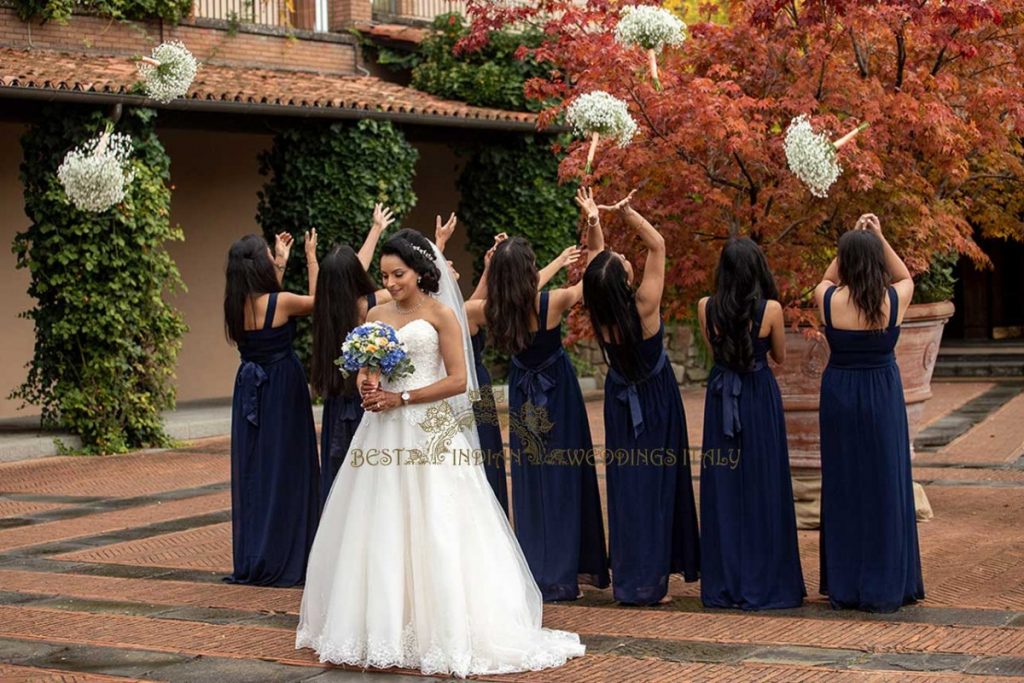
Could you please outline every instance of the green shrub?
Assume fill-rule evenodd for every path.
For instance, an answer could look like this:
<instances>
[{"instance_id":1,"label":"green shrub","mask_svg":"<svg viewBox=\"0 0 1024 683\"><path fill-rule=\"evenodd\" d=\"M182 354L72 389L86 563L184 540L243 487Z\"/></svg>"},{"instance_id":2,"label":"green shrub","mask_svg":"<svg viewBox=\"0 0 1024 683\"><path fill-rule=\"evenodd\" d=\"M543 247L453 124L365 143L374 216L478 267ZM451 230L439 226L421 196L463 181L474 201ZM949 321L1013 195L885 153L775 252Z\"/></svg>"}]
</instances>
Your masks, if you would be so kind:
<instances>
[{"instance_id":1,"label":"green shrub","mask_svg":"<svg viewBox=\"0 0 1024 683\"><path fill-rule=\"evenodd\" d=\"M276 234L283 231L292 233L297 243L285 276L285 288L301 293L307 290L306 268L303 263L301 240L307 228L314 227L318 230L319 254L324 255L334 244L347 243L357 251L369 230L374 203L380 202L390 206L399 220L411 210L417 200L411 186L418 153L408 142L401 131L389 122L366 119L355 123L306 124L282 131L275 138L271 148L259 157L259 172L268 178L258 197L257 220L271 246ZM301 358L309 359L309 322L307 318L299 322L300 341L295 344ZM393 225L388 232L398 230Z\"/></svg>"},{"instance_id":2,"label":"green shrub","mask_svg":"<svg viewBox=\"0 0 1024 683\"><path fill-rule=\"evenodd\" d=\"M92 109L49 107L22 137L24 158L21 169L26 210L32 225L16 235L13 247L19 268L30 269L29 293L37 304L22 315L34 322L36 341L27 379L10 396L41 407L44 426L61 426L81 436L86 453L110 453L169 444L159 413L175 403L174 367L185 329L181 314L166 302L165 294L184 288L177 267L164 246L168 241L184 239L181 229L170 224L169 158L155 133L153 110L127 109L116 130L133 135L135 178L123 203L100 214L82 212L69 203L55 173L67 150L100 133L107 120L103 113Z\"/></svg>"}]
</instances>

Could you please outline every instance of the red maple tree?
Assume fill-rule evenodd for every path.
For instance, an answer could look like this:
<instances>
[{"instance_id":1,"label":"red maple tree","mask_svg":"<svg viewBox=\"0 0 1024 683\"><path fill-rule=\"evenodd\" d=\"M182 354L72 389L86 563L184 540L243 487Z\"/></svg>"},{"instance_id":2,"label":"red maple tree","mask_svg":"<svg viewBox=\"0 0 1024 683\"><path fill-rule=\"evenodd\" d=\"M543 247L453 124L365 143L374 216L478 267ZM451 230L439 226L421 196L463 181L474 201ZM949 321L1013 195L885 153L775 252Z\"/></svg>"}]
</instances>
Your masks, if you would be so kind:
<instances>
[{"instance_id":1,"label":"red maple tree","mask_svg":"<svg viewBox=\"0 0 1024 683\"><path fill-rule=\"evenodd\" d=\"M603 0L543 0L527 5L470 0L471 33L458 48L471 51L485 44L491 31L529 23L541 27L550 40L539 48L520 50L550 64L550 78L527 82L528 97L558 102L542 112L542 124L557 122L574 95L601 89L627 101L640 130L632 145L621 149L602 142L591 176L583 177L587 140L576 141L559 169L563 178L577 177L596 185L601 199L614 199L641 185L637 206L665 236L670 256L666 314L686 317L697 297L708 291L721 244L732 235L749 234L763 246L788 304L803 302L833 254L837 238L864 212L878 213L889 238L914 272L925 271L935 254L955 250L983 264L987 260L973 239L977 233L1023 239L1021 135L1024 119L1024 6L1017 0L919 0L827 1L761 0L702 5L702 14L726 16L726 23L691 23L683 46L665 51L659 59L661 92L651 85L644 51L615 43L613 32L621 5ZM817 199L788 171L783 146L786 126L798 114L807 114L817 129L828 130L834 139L865 121L871 126L839 152L844 172L826 199ZM611 246L634 256L638 244L614 221L605 228Z\"/></svg>"}]
</instances>

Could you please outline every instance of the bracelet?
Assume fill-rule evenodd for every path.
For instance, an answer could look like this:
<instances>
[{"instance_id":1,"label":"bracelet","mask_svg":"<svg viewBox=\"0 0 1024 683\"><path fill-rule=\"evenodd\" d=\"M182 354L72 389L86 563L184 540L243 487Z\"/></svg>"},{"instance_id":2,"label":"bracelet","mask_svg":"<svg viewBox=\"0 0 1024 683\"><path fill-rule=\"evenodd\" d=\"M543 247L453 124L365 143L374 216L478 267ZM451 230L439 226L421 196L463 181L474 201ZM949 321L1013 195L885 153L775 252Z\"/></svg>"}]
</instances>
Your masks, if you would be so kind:
<instances>
[{"instance_id":1,"label":"bracelet","mask_svg":"<svg viewBox=\"0 0 1024 683\"><path fill-rule=\"evenodd\" d=\"M276 269L280 272L284 272L286 268L287 267L283 265L279 265L275 263L274 265Z\"/></svg>"}]
</instances>

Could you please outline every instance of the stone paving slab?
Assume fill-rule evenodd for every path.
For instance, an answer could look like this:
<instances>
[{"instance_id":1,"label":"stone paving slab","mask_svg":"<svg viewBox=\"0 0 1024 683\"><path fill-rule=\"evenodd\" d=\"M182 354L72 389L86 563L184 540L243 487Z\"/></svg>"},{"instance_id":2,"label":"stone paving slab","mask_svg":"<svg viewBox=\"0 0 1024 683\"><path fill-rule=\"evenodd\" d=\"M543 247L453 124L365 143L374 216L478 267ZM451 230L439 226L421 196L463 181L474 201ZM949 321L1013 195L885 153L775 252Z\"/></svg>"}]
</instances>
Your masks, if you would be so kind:
<instances>
[{"instance_id":1,"label":"stone paving slab","mask_svg":"<svg viewBox=\"0 0 1024 683\"><path fill-rule=\"evenodd\" d=\"M11 665L0 663L0 680L9 683L112 683L126 683L139 679L92 674Z\"/></svg>"},{"instance_id":2,"label":"stone paving slab","mask_svg":"<svg viewBox=\"0 0 1024 683\"><path fill-rule=\"evenodd\" d=\"M71 519L0 530L0 551L7 551L17 548L129 528L224 510L230 508L230 492L221 492L198 497L108 512Z\"/></svg>"},{"instance_id":3,"label":"stone paving slab","mask_svg":"<svg viewBox=\"0 0 1024 683\"><path fill-rule=\"evenodd\" d=\"M0 665L40 672L38 680L123 680L109 676L181 681L405 681L418 672L365 672L321 665L310 651L294 651L294 631L301 590L224 585L219 578L230 569L229 441L222 438L196 441L184 449L102 458L57 458L0 466ZM704 609L699 603L699 585L671 579L672 604L651 608L624 607L613 602L610 591L587 589L581 602L545 606L545 625L578 631L588 646L588 655L557 670L485 679L535 681L1024 681L1024 491L1024 470L1012 456L1013 437L1004 427L1024 422L1024 403L1007 394L1002 405L941 451L915 459L915 479L924 482L937 517L919 526L927 596L923 603L886 616L831 610L817 593L818 533L800 532L802 560L810 598L802 609L757 614ZM1000 386L986 382L938 383L924 418L936 425ZM700 444L703 390L683 392L692 444ZM600 401L587 404L596 444L603 442ZM998 444L981 452L963 443Z\"/></svg>"},{"instance_id":4,"label":"stone paving slab","mask_svg":"<svg viewBox=\"0 0 1024 683\"><path fill-rule=\"evenodd\" d=\"M1023 392L1008 402L986 420L942 449L938 454L947 460L954 460L960 463L983 462L1012 462L1018 459L1024 452L1024 396Z\"/></svg>"},{"instance_id":5,"label":"stone paving slab","mask_svg":"<svg viewBox=\"0 0 1024 683\"><path fill-rule=\"evenodd\" d=\"M0 498L0 519L16 518L41 512L57 509L63 506L58 503L50 503Z\"/></svg>"},{"instance_id":6,"label":"stone paving slab","mask_svg":"<svg viewBox=\"0 0 1024 683\"><path fill-rule=\"evenodd\" d=\"M178 568L220 572L228 575L232 570L232 547L231 524L227 522L148 538L63 554L54 556L62 560Z\"/></svg>"},{"instance_id":7,"label":"stone paving slab","mask_svg":"<svg viewBox=\"0 0 1024 683\"><path fill-rule=\"evenodd\" d=\"M115 615L96 615L0 606L0 637L44 641L50 643L79 643L136 650L246 659L267 659L292 665L319 666L314 654L309 650L294 651L294 631L243 626L224 626ZM801 680L959 680L955 674L930 672L926 675L888 671L878 674L866 673L857 677L836 669L793 667L791 661L780 665L736 665L681 663L656 659L594 655L547 673L478 678L485 680L595 681L600 680L717 680ZM557 628L572 623L583 634L589 625L606 624L602 629L606 636L643 637L656 630L661 639L680 639L677 627L700 633L696 640L734 642L736 628L761 627L767 637L786 643L810 627L820 630L822 623L811 620L784 620L780 626L772 626L773 621L750 617L723 618L718 615L676 615L637 611L552 608L544 623ZM1015 651L1024 640L1024 630L1012 629L963 629L895 624L836 624L826 639L832 648L837 643L857 643L856 649L889 652L937 652L977 642L990 652ZM636 623L635 615L644 615L643 625Z\"/></svg>"},{"instance_id":8,"label":"stone paving slab","mask_svg":"<svg viewBox=\"0 0 1024 683\"><path fill-rule=\"evenodd\" d=\"M991 382L932 382L932 397L924 403L921 418L921 428L926 427L947 414L960 408L968 402L984 393L995 385Z\"/></svg>"},{"instance_id":9,"label":"stone paving slab","mask_svg":"<svg viewBox=\"0 0 1024 683\"><path fill-rule=\"evenodd\" d=\"M198 487L228 480L230 476L230 464L228 459L207 453L196 453L185 451L164 451L157 453L135 453L123 455L96 457L73 456L48 458L36 461L0 464L0 493L54 494L68 496L92 496L115 497L137 496L175 489Z\"/></svg>"}]
</instances>

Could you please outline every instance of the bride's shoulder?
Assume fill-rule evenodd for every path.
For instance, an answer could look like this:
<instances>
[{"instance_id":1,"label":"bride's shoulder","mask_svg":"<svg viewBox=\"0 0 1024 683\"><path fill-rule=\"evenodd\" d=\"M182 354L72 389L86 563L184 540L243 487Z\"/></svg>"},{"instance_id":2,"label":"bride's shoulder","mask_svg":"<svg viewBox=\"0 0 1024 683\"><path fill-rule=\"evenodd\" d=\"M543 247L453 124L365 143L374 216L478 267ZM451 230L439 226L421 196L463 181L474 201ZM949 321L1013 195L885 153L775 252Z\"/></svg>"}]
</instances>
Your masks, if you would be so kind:
<instances>
[{"instance_id":1,"label":"bride's shoulder","mask_svg":"<svg viewBox=\"0 0 1024 683\"><path fill-rule=\"evenodd\" d=\"M424 312L424 318L440 332L446 327L453 325L457 327L459 325L458 318L454 311L447 305L435 299L431 299L429 305Z\"/></svg>"}]
</instances>

